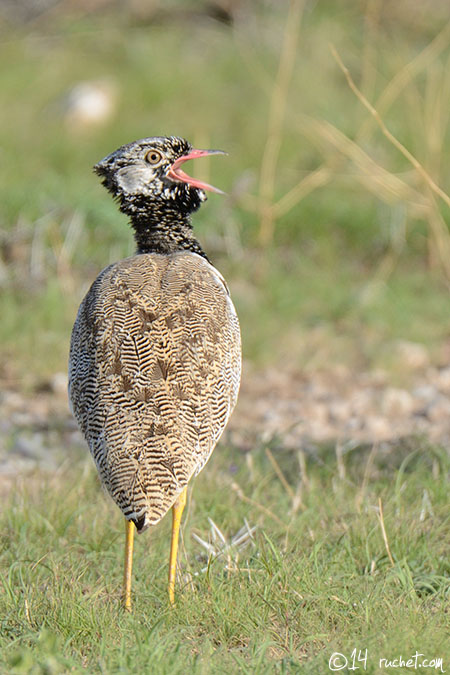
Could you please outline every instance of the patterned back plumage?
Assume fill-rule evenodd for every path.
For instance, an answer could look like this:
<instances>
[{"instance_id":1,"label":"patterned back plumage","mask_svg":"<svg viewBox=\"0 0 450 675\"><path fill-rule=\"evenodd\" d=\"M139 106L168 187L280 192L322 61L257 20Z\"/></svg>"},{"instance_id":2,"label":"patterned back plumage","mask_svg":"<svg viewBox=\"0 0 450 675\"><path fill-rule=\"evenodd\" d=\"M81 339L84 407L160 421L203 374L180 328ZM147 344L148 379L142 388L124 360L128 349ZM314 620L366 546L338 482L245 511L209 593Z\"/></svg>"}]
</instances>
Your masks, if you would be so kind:
<instances>
[{"instance_id":1,"label":"patterned back plumage","mask_svg":"<svg viewBox=\"0 0 450 675\"><path fill-rule=\"evenodd\" d=\"M208 459L224 428L237 399L241 366L240 331L237 317L222 276L205 259L194 253L182 252L168 255L154 253L137 255L106 268L97 278L81 304L72 334L69 373L69 391L74 414L87 440L102 482L127 519L134 521L139 531L158 522L172 505L192 476L198 473Z\"/></svg>"}]
</instances>

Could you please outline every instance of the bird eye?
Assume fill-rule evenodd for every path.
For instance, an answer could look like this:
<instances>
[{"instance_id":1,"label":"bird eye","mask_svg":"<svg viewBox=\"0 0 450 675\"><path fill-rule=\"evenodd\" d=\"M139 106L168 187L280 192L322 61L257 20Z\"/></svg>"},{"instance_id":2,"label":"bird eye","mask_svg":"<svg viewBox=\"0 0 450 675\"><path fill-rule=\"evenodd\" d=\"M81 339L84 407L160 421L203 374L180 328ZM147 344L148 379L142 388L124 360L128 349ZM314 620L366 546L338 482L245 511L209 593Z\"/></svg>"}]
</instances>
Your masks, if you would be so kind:
<instances>
[{"instance_id":1,"label":"bird eye","mask_svg":"<svg viewBox=\"0 0 450 675\"><path fill-rule=\"evenodd\" d=\"M154 165L161 161L162 157L162 155L159 151L155 150L151 150L145 155L145 159L149 164Z\"/></svg>"}]
</instances>

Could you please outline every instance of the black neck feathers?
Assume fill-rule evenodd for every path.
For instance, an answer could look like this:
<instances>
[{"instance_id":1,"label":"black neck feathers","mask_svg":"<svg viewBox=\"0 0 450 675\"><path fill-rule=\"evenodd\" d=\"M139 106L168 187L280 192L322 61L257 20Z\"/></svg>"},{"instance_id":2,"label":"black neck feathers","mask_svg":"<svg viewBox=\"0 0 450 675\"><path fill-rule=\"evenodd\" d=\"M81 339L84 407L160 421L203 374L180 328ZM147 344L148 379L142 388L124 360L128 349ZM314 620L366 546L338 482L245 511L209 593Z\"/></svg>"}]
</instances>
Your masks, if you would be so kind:
<instances>
[{"instance_id":1,"label":"black neck feathers","mask_svg":"<svg viewBox=\"0 0 450 675\"><path fill-rule=\"evenodd\" d=\"M199 242L194 236L190 214L198 209L203 201L199 192L195 190L189 190L189 200L180 204L178 200L171 203L167 201L149 199L137 194L131 199L120 199L120 210L129 216L137 247L137 253L158 253L167 255L179 251L190 251L208 259Z\"/></svg>"}]
</instances>

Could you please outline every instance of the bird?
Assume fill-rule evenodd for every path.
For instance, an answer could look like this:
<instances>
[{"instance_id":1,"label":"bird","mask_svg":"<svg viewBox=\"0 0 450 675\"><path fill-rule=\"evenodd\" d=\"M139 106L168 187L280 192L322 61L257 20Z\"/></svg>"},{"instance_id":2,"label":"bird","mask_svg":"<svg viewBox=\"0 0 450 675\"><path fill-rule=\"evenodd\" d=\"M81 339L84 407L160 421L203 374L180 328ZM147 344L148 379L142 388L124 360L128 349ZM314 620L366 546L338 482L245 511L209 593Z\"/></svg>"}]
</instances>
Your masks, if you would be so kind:
<instances>
[{"instance_id":1,"label":"bird","mask_svg":"<svg viewBox=\"0 0 450 675\"><path fill-rule=\"evenodd\" d=\"M219 150L199 150L179 136L153 136L125 144L98 162L93 169L129 220L136 244L136 254L107 266L96 278L80 305L71 336L69 363L69 398L72 411L87 442L103 485L125 517L125 557L122 601L125 609L131 611L131 587L134 532L140 533L155 525L172 509L172 522L168 590L170 604L174 605L179 530L189 482L205 465L225 428L237 400L241 375L241 339L239 322L225 279L212 264L194 233L191 216L207 198L206 191L224 194L218 189L185 173L181 167L189 160L225 153Z\"/></svg>"}]
</instances>

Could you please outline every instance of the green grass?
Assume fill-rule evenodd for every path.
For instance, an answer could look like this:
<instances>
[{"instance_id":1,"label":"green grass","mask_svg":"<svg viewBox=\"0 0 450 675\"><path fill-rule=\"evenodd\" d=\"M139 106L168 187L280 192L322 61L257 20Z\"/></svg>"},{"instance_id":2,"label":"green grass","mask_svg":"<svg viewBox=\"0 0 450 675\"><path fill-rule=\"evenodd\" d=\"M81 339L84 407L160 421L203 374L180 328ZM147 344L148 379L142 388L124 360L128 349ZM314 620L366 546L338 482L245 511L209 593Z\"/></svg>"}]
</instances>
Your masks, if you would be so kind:
<instances>
[{"instance_id":1,"label":"green grass","mask_svg":"<svg viewBox=\"0 0 450 675\"><path fill-rule=\"evenodd\" d=\"M185 513L176 608L169 608L166 587L170 518L137 539L133 580L134 612L129 616L120 609L123 539L122 519L118 510L100 492L93 468L75 455L71 467L62 468L56 476L36 475L13 491L1 517L0 598L2 672L21 673L98 672L213 673L327 672L327 662L335 650L349 657L353 649L368 650L368 672L377 672L378 659L424 653L427 658L442 657L448 668L450 653L448 604L450 599L448 548L449 519L447 474L450 467L446 453L417 440L412 447L400 446L370 454L368 449L358 448L345 457L345 475L339 479L333 449L320 448L317 457L307 458L305 478L301 481L296 457L279 446L274 455L299 500L296 512L289 493L276 476L262 448L252 450L250 465L239 449L221 446L195 484ZM211 540L210 517L228 540L247 522L257 527L252 544L241 550L231 549L228 557L211 557L192 535ZM382 501L386 533L393 564L389 560L378 517L378 499Z\"/></svg>"}]
</instances>

